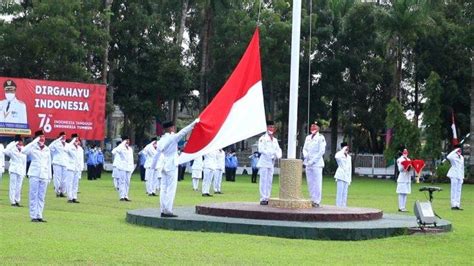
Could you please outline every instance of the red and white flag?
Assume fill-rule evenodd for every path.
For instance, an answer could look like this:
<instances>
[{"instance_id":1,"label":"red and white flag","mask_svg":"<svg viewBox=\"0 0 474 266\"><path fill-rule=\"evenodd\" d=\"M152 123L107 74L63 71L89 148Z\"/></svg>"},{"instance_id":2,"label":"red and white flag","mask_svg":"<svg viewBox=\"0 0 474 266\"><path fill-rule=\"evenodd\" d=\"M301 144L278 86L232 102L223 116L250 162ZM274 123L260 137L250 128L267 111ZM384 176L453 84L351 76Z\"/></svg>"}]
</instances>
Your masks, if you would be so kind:
<instances>
[{"instance_id":1,"label":"red and white flag","mask_svg":"<svg viewBox=\"0 0 474 266\"><path fill-rule=\"evenodd\" d=\"M452 145L454 146L458 144L459 144L458 137L457 139L457 134L455 122L454 112L452 112L452 123L451 127L452 131Z\"/></svg>"},{"instance_id":2,"label":"red and white flag","mask_svg":"<svg viewBox=\"0 0 474 266\"><path fill-rule=\"evenodd\" d=\"M266 131L266 124L262 85L259 42L259 32L257 28L247 49L234 71L215 97L199 116L200 122L195 126L185 147L178 160L179 164L189 161L208 153L225 147L263 132Z\"/></svg>"}]
</instances>

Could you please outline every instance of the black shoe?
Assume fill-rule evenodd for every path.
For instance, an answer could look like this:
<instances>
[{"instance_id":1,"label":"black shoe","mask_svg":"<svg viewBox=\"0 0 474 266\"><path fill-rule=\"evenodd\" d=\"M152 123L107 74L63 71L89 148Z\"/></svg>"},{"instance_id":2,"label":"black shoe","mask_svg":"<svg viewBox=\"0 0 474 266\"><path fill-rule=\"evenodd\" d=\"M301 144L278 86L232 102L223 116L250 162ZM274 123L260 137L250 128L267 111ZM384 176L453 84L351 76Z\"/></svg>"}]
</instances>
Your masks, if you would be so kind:
<instances>
[{"instance_id":1,"label":"black shoe","mask_svg":"<svg viewBox=\"0 0 474 266\"><path fill-rule=\"evenodd\" d=\"M73 199L72 202L75 203L80 203L77 199Z\"/></svg>"},{"instance_id":2,"label":"black shoe","mask_svg":"<svg viewBox=\"0 0 474 266\"><path fill-rule=\"evenodd\" d=\"M31 219L31 222L41 222L37 219Z\"/></svg>"},{"instance_id":3,"label":"black shoe","mask_svg":"<svg viewBox=\"0 0 474 266\"><path fill-rule=\"evenodd\" d=\"M68 200L67 203L74 203L73 200Z\"/></svg>"},{"instance_id":4,"label":"black shoe","mask_svg":"<svg viewBox=\"0 0 474 266\"><path fill-rule=\"evenodd\" d=\"M405 209L398 209L399 212L409 212Z\"/></svg>"},{"instance_id":5,"label":"black shoe","mask_svg":"<svg viewBox=\"0 0 474 266\"><path fill-rule=\"evenodd\" d=\"M267 201L263 200L265 201L260 201L260 205L268 205L268 201Z\"/></svg>"},{"instance_id":6,"label":"black shoe","mask_svg":"<svg viewBox=\"0 0 474 266\"><path fill-rule=\"evenodd\" d=\"M312 207L317 208L321 206L317 203L313 202L311 203Z\"/></svg>"},{"instance_id":7,"label":"black shoe","mask_svg":"<svg viewBox=\"0 0 474 266\"><path fill-rule=\"evenodd\" d=\"M209 194L209 193L203 193L202 196L205 197L211 197L214 196Z\"/></svg>"},{"instance_id":8,"label":"black shoe","mask_svg":"<svg viewBox=\"0 0 474 266\"><path fill-rule=\"evenodd\" d=\"M127 198L124 198L125 201L130 202L131 200Z\"/></svg>"},{"instance_id":9,"label":"black shoe","mask_svg":"<svg viewBox=\"0 0 474 266\"><path fill-rule=\"evenodd\" d=\"M125 201L125 198L120 198L120 201Z\"/></svg>"},{"instance_id":10,"label":"black shoe","mask_svg":"<svg viewBox=\"0 0 474 266\"><path fill-rule=\"evenodd\" d=\"M20 202L17 202L15 203L16 207L24 207L18 203Z\"/></svg>"},{"instance_id":11,"label":"black shoe","mask_svg":"<svg viewBox=\"0 0 474 266\"><path fill-rule=\"evenodd\" d=\"M157 194L153 192L152 195L153 196L157 196Z\"/></svg>"},{"instance_id":12,"label":"black shoe","mask_svg":"<svg viewBox=\"0 0 474 266\"><path fill-rule=\"evenodd\" d=\"M17 207L16 203L12 203L11 206L13 207Z\"/></svg>"},{"instance_id":13,"label":"black shoe","mask_svg":"<svg viewBox=\"0 0 474 266\"><path fill-rule=\"evenodd\" d=\"M61 192L59 195L59 197L67 197L64 195L65 194Z\"/></svg>"},{"instance_id":14,"label":"black shoe","mask_svg":"<svg viewBox=\"0 0 474 266\"><path fill-rule=\"evenodd\" d=\"M161 217L167 218L170 217L178 217L178 216L171 213L172 214L162 213L161 212Z\"/></svg>"},{"instance_id":15,"label":"black shoe","mask_svg":"<svg viewBox=\"0 0 474 266\"><path fill-rule=\"evenodd\" d=\"M216 194L224 194L222 192L218 191L216 192L214 193Z\"/></svg>"},{"instance_id":16,"label":"black shoe","mask_svg":"<svg viewBox=\"0 0 474 266\"><path fill-rule=\"evenodd\" d=\"M463 210L463 209L457 206L455 207L450 208L453 210Z\"/></svg>"},{"instance_id":17,"label":"black shoe","mask_svg":"<svg viewBox=\"0 0 474 266\"><path fill-rule=\"evenodd\" d=\"M46 223L47 221L41 218L38 218L37 221L40 222Z\"/></svg>"}]
</instances>

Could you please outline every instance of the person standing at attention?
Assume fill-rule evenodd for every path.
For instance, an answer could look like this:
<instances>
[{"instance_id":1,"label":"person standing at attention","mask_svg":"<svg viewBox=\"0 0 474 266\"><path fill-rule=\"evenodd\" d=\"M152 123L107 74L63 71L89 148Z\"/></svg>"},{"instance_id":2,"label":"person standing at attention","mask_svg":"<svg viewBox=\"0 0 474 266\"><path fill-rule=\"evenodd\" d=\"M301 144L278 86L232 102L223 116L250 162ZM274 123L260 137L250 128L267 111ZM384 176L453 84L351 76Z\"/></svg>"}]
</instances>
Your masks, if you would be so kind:
<instances>
[{"instance_id":1,"label":"person standing at attention","mask_svg":"<svg viewBox=\"0 0 474 266\"><path fill-rule=\"evenodd\" d=\"M130 145L130 141L127 136L123 136L121 144L112 150L112 154L114 154L116 158L116 168L115 177L119 179L119 193L120 201L130 201L128 193L129 193L130 181L131 176L134 169L133 149Z\"/></svg>"},{"instance_id":2,"label":"person standing at attention","mask_svg":"<svg viewBox=\"0 0 474 266\"><path fill-rule=\"evenodd\" d=\"M282 151L278 144L278 140L274 137L274 133L276 129L273 121L267 121L267 132L259 138L258 145L258 152L261 154L257 166L259 168L260 180L259 186L260 196L260 205L268 205L268 201L271 195L274 167L275 161L282 157Z\"/></svg>"},{"instance_id":3,"label":"person standing at attention","mask_svg":"<svg viewBox=\"0 0 474 266\"><path fill-rule=\"evenodd\" d=\"M326 143L325 139L323 135L319 133L320 128L317 122L313 122L315 123L311 124L310 131L311 134L306 137L305 142L303 148L303 154L304 160L303 162L306 167L306 176L308 187L309 192L313 207L319 207L321 203L322 195L322 174L324 166L324 155L326 147Z\"/></svg>"},{"instance_id":4,"label":"person standing at attention","mask_svg":"<svg viewBox=\"0 0 474 266\"><path fill-rule=\"evenodd\" d=\"M398 195L398 207L399 205L398 212L407 212L406 206L407 198L408 194L411 194L411 187L412 167L405 163L411 161L408 156L409 153L407 149L403 149L402 155L397 160L397 166L399 170L399 174L397 180L397 187L396 192Z\"/></svg>"},{"instance_id":5,"label":"person standing at attention","mask_svg":"<svg viewBox=\"0 0 474 266\"><path fill-rule=\"evenodd\" d=\"M41 130L35 132L35 139L21 150L22 153L31 156L31 163L28 171L29 181L29 209L30 217L32 222L47 222L43 218L43 213L45 202L45 198L48 184L52 178L51 167L51 156L50 149L45 144L45 137L43 131Z\"/></svg>"},{"instance_id":6,"label":"person standing at attention","mask_svg":"<svg viewBox=\"0 0 474 266\"><path fill-rule=\"evenodd\" d=\"M336 203L336 207L347 207L347 201L348 189L351 182L352 172L352 166L351 157L349 153L349 145L345 142L341 142L341 150L335 154L335 158L338 165L334 178L335 178L337 184Z\"/></svg>"},{"instance_id":7,"label":"person standing at attention","mask_svg":"<svg viewBox=\"0 0 474 266\"><path fill-rule=\"evenodd\" d=\"M22 137L20 135L16 135L14 141L10 142L5 149L5 154L10 157L9 165L10 185L9 194L10 198L11 206L17 207L21 207L20 203L21 199L21 192L23 179L26 173L26 164L27 156L21 152L24 146Z\"/></svg>"},{"instance_id":8,"label":"person standing at attention","mask_svg":"<svg viewBox=\"0 0 474 266\"><path fill-rule=\"evenodd\" d=\"M451 210L463 210L460 205L461 205L461 195L462 187L464 176L464 158L462 154L462 150L460 146L456 145L454 150L447 155L447 159L451 162L451 166L447 174L450 179L451 183Z\"/></svg>"}]
</instances>

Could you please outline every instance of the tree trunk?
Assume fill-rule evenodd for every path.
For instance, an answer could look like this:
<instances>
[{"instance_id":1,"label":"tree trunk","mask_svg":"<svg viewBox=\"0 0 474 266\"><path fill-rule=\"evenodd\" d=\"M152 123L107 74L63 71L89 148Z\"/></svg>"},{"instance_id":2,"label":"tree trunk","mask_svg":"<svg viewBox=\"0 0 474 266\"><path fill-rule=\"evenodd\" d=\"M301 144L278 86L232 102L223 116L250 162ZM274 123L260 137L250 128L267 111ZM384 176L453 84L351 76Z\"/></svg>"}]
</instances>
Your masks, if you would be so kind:
<instances>
[{"instance_id":1,"label":"tree trunk","mask_svg":"<svg viewBox=\"0 0 474 266\"><path fill-rule=\"evenodd\" d=\"M337 148L338 127L338 118L339 106L338 98L334 98L332 102L331 113L331 121L330 125L331 129L331 158L333 158L336 152Z\"/></svg>"},{"instance_id":2,"label":"tree trunk","mask_svg":"<svg viewBox=\"0 0 474 266\"><path fill-rule=\"evenodd\" d=\"M184 33L186 26L186 21L189 3L189 0L183 0L182 3L180 20L177 34L176 39L176 44L180 50L182 49L182 45L184 37ZM178 113L179 101L179 97L175 97L170 103L170 120L175 124L176 124ZM181 58L179 58L179 59L181 63Z\"/></svg>"},{"instance_id":3,"label":"tree trunk","mask_svg":"<svg viewBox=\"0 0 474 266\"><path fill-rule=\"evenodd\" d=\"M113 87L107 84L108 78L109 60L108 62L109 48L109 37L104 42L103 66L102 73L102 83L107 86L107 95L106 99L107 103L106 102L107 110L107 129L106 138L112 142L113 137L113 126L112 115L115 109L113 108L114 104L114 91ZM107 38L110 34L110 18L111 6L114 0L104 0L105 23L105 30L107 34ZM103 147L103 143L101 146Z\"/></svg>"},{"instance_id":4,"label":"tree trunk","mask_svg":"<svg viewBox=\"0 0 474 266\"><path fill-rule=\"evenodd\" d=\"M200 109L203 110L207 104L209 95L208 94L207 82L207 78L209 62L209 43L211 35L212 14L212 10L210 6L207 6L203 11L203 15L204 21L202 30L201 35L201 51L202 53L201 58L200 81Z\"/></svg>"},{"instance_id":5,"label":"tree trunk","mask_svg":"<svg viewBox=\"0 0 474 266\"><path fill-rule=\"evenodd\" d=\"M474 57L472 54L471 59L471 96L470 94L471 99L470 120L470 129L471 135L473 131L474 133ZM472 178L474 177L474 136L470 136L469 140L470 146L470 157L469 164L470 168L470 173L469 177Z\"/></svg>"}]
</instances>

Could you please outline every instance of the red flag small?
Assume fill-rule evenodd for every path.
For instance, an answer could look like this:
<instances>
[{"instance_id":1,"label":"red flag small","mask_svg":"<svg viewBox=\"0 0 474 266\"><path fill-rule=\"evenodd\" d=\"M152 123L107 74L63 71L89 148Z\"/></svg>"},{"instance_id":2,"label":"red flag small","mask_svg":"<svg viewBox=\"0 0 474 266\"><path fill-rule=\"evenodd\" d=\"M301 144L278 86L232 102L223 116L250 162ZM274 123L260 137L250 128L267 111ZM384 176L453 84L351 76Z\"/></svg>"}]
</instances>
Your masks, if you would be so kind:
<instances>
[{"instance_id":1,"label":"red flag small","mask_svg":"<svg viewBox=\"0 0 474 266\"><path fill-rule=\"evenodd\" d=\"M451 126L452 132L452 145L454 146L458 144L459 144L459 142L457 138L457 133L456 129L455 120L454 112L452 112L452 122Z\"/></svg>"}]
</instances>

